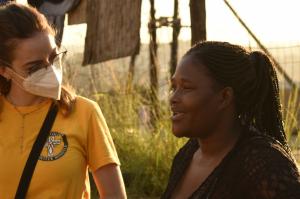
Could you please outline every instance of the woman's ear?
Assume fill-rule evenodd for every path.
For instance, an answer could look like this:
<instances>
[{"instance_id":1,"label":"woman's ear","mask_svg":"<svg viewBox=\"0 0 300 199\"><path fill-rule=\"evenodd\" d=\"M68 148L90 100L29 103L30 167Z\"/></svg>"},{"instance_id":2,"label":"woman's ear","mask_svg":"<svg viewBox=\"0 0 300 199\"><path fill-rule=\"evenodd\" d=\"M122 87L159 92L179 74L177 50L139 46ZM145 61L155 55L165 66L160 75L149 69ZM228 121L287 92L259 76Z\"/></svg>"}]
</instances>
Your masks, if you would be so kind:
<instances>
[{"instance_id":1,"label":"woman's ear","mask_svg":"<svg viewBox=\"0 0 300 199\"><path fill-rule=\"evenodd\" d=\"M225 109L231 105L233 104L234 98L234 92L232 88L230 87L226 87L222 89L219 94L220 100L219 109L222 110L220 109Z\"/></svg>"},{"instance_id":2,"label":"woman's ear","mask_svg":"<svg viewBox=\"0 0 300 199\"><path fill-rule=\"evenodd\" d=\"M11 79L11 77L8 73L5 66L0 66L0 75L7 79L7 80Z\"/></svg>"}]
</instances>

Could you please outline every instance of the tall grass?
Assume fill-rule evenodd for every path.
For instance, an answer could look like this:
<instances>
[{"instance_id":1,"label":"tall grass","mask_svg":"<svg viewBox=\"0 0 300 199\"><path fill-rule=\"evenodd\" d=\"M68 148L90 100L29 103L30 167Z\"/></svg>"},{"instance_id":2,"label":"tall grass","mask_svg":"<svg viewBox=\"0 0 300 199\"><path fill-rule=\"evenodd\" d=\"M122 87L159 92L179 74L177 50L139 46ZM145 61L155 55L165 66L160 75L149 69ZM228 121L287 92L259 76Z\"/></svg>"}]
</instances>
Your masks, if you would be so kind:
<instances>
[{"instance_id":1,"label":"tall grass","mask_svg":"<svg viewBox=\"0 0 300 199\"><path fill-rule=\"evenodd\" d=\"M94 97L98 102L104 114L108 124L117 149L122 166L122 171L127 191L132 198L146 196L159 196L163 191L166 185L169 173L170 166L174 155L179 148L185 141L185 139L177 139L172 135L169 121L170 113L169 109L166 103L162 102L159 103L160 111L160 118L156 120L156 129L151 128L150 121L147 117L150 113L149 106L149 99L146 94L135 89L132 93L128 94L120 92L114 92L103 94L98 94Z\"/></svg>"},{"instance_id":2,"label":"tall grass","mask_svg":"<svg viewBox=\"0 0 300 199\"><path fill-rule=\"evenodd\" d=\"M299 154L300 146L300 141L299 137L300 133L300 92L299 88L296 88L291 90L281 89L281 98L282 102L283 112L284 127L289 144L297 159L300 160L300 152Z\"/></svg>"}]
</instances>

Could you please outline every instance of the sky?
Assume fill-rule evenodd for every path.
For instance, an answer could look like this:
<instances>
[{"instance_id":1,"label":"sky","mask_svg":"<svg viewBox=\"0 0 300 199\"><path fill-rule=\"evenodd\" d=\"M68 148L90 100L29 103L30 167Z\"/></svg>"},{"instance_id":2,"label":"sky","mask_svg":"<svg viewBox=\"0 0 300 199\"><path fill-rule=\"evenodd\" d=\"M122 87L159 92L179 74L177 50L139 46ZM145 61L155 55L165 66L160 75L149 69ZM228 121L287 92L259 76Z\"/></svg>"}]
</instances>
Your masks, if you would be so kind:
<instances>
[{"instance_id":1,"label":"sky","mask_svg":"<svg viewBox=\"0 0 300 199\"><path fill-rule=\"evenodd\" d=\"M266 43L283 42L296 42L300 40L300 28L299 24L300 14L300 0L228 0L234 9L238 12L240 16L249 27L260 39ZM223 40L241 43L249 43L249 36L245 30L231 12L225 4L223 0L206 0L207 30L207 40ZM173 0L159 0L157 4L157 16L172 16L173 12ZM186 25L190 25L189 8L189 0L179 0L180 4L180 13L182 20L182 24ZM183 40L190 40L190 30L186 28L181 30L180 37ZM144 0L143 7L143 21L147 20L146 13L149 9L148 1ZM161 40L170 42L171 32L165 35ZM143 29L147 29L144 23L142 27L144 42L147 38Z\"/></svg>"},{"instance_id":2,"label":"sky","mask_svg":"<svg viewBox=\"0 0 300 199\"><path fill-rule=\"evenodd\" d=\"M263 43L269 44L276 43L300 43L300 28L299 24L300 14L300 0L228 0L231 5L239 14L244 21ZM207 40L221 40L235 43L244 44L254 43L245 30L240 24L225 4L223 0L206 0L207 30ZM72 26L66 26L65 33L64 41L66 44L71 43L75 40L83 44L86 30L86 25L74 25ZM149 18L149 0L142 0L142 10L141 41L146 44L149 40L147 25ZM173 0L156 0L156 17L173 15ZM189 0L179 0L180 8L180 15L183 25L190 25L189 4ZM160 35L158 39L160 43L167 43L171 41L172 36L172 32L170 28L162 28L157 32ZM179 37L182 40L190 40L190 28L182 28ZM27 0L17 0L23 3Z\"/></svg>"}]
</instances>

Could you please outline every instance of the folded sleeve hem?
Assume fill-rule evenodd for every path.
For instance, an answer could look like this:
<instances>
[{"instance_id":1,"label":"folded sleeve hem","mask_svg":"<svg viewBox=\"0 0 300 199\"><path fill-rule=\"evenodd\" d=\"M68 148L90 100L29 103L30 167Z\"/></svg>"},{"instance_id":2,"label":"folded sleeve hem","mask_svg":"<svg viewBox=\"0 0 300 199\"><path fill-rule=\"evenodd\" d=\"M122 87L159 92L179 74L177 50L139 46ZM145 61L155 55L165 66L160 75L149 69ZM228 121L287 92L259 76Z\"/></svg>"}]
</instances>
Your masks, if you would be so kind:
<instances>
[{"instance_id":1,"label":"folded sleeve hem","mask_svg":"<svg viewBox=\"0 0 300 199\"><path fill-rule=\"evenodd\" d=\"M100 168L109 164L115 164L119 166L121 165L119 160L117 159L119 158L115 158L107 157L108 158L104 158L94 163L93 165L89 165L90 168L92 172L93 172Z\"/></svg>"}]
</instances>

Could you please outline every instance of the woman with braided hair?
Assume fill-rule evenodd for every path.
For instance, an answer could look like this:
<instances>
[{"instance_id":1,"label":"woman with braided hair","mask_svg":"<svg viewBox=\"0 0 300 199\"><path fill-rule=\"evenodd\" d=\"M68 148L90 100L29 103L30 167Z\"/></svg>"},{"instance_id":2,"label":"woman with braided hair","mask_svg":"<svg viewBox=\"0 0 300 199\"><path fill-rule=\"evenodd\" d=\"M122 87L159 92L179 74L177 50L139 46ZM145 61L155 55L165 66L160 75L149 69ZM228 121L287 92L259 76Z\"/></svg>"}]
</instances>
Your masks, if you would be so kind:
<instances>
[{"instance_id":1,"label":"woman with braided hair","mask_svg":"<svg viewBox=\"0 0 300 199\"><path fill-rule=\"evenodd\" d=\"M172 120L172 131L175 136L190 138L188 142L181 148L174 158L168 185L161 199L221 199L293 199L300 198L300 179L298 169L288 147L284 130L280 107L278 81L275 70L269 58L260 51L249 52L242 47L225 42L217 42L210 41L199 43L190 49L183 57L177 68L172 80L172 92L170 100L171 109L173 113Z\"/></svg>"}]
</instances>

